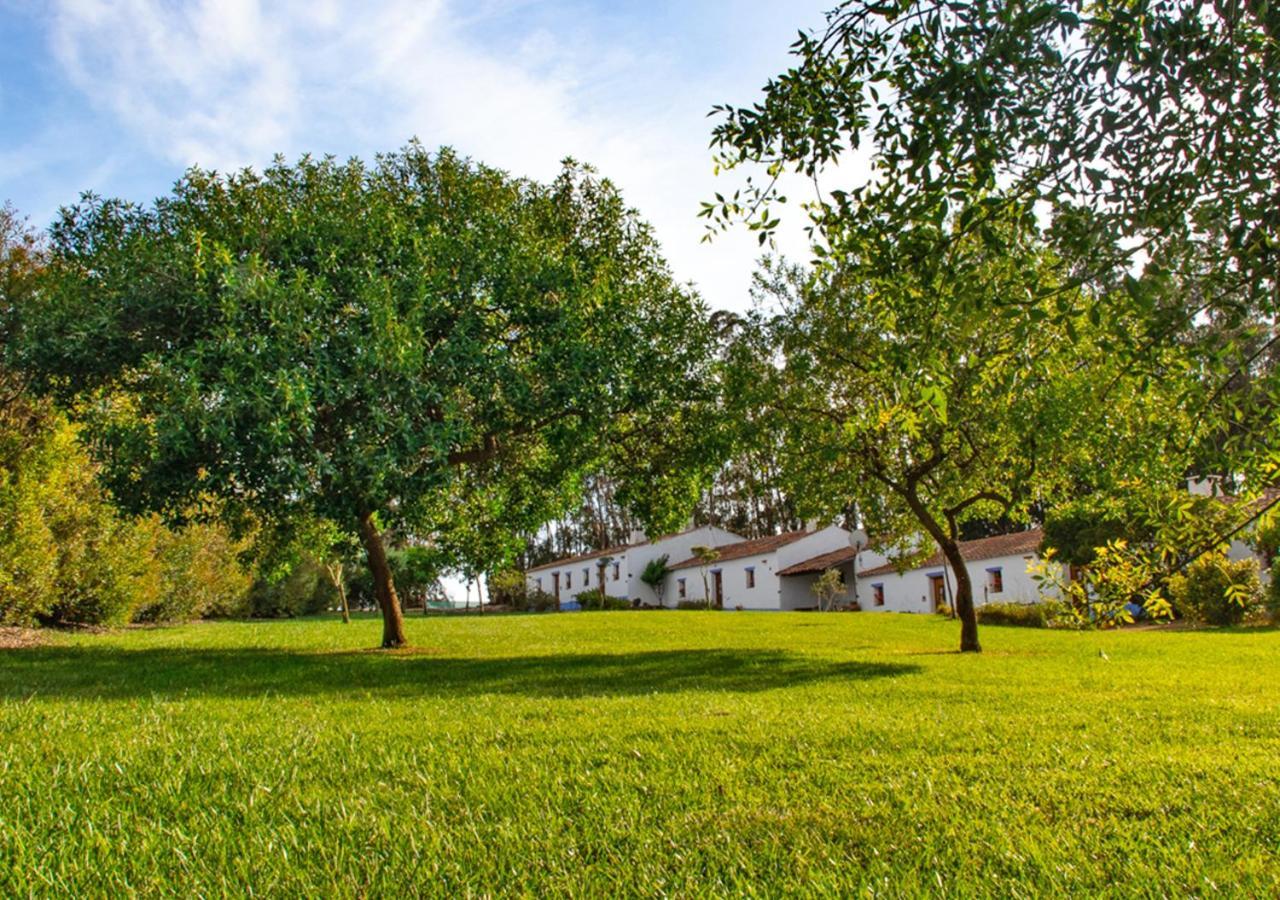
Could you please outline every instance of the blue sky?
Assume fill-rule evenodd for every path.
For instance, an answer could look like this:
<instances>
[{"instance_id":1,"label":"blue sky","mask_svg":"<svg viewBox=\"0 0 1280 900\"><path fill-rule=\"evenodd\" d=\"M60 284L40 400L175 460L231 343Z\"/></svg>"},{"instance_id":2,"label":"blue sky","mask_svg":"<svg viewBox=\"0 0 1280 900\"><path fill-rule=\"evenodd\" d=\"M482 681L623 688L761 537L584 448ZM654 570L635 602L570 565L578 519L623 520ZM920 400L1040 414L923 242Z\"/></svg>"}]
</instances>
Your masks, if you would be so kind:
<instances>
[{"instance_id":1,"label":"blue sky","mask_svg":"<svg viewBox=\"0 0 1280 900\"><path fill-rule=\"evenodd\" d=\"M224 169L263 165L277 152L368 156L417 136L430 146L445 144L517 174L548 178L568 155L596 164L654 224L677 276L694 281L715 306L743 307L757 250L753 237L739 232L702 245L698 203L723 187L711 173L707 111L716 102L750 103L768 77L787 67L787 48L799 27L817 27L830 0L779 3L760 0L690 0L686 2L590 2L586 0L370 0L362 3L319 0L113 0L0 1L0 193L41 226L83 190L146 201L164 192L187 165ZM783 249L803 252L794 231Z\"/></svg>"}]
</instances>

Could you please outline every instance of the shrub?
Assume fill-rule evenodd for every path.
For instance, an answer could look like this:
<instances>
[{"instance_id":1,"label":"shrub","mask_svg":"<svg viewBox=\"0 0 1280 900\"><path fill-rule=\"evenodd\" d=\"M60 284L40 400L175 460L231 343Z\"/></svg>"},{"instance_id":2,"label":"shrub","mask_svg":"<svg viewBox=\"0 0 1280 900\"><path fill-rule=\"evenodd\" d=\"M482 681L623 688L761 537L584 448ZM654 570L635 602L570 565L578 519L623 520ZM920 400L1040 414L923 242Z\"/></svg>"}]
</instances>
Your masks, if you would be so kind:
<instances>
[{"instance_id":1,"label":"shrub","mask_svg":"<svg viewBox=\"0 0 1280 900\"><path fill-rule=\"evenodd\" d=\"M524 574L513 569L494 573L488 580L489 597L491 604L509 606L515 609L527 609L529 592Z\"/></svg>"},{"instance_id":2,"label":"shrub","mask_svg":"<svg viewBox=\"0 0 1280 900\"><path fill-rule=\"evenodd\" d=\"M146 601L158 587L150 566L149 533L119 515L95 481L93 467L72 426L60 417L32 407L27 416L0 423L0 623L30 624L38 620L112 625L127 621L135 607Z\"/></svg>"},{"instance_id":3,"label":"shrub","mask_svg":"<svg viewBox=\"0 0 1280 900\"><path fill-rule=\"evenodd\" d=\"M708 604L704 601L700 600L680 600L675 607L679 610L704 610L708 608Z\"/></svg>"},{"instance_id":4,"label":"shrub","mask_svg":"<svg viewBox=\"0 0 1280 900\"><path fill-rule=\"evenodd\" d=\"M239 560L240 547L230 537L226 529L217 525L194 523L180 530L170 530L156 523L155 556L159 585L154 597L134 610L133 620L140 622L181 622L204 616L228 616L244 614L253 578Z\"/></svg>"},{"instance_id":5,"label":"shrub","mask_svg":"<svg viewBox=\"0 0 1280 900\"><path fill-rule=\"evenodd\" d=\"M623 610L628 609L632 606L629 600L608 595L598 589L578 593L574 598L581 606L582 610Z\"/></svg>"},{"instance_id":6,"label":"shrub","mask_svg":"<svg viewBox=\"0 0 1280 900\"><path fill-rule=\"evenodd\" d=\"M978 621L983 624L1020 626L1042 628L1054 625L1060 611L1060 605L1051 601L1042 602L1027 604L1011 602L991 603L980 606L976 609Z\"/></svg>"},{"instance_id":7,"label":"shrub","mask_svg":"<svg viewBox=\"0 0 1280 900\"><path fill-rule=\"evenodd\" d=\"M535 589L527 592L525 606L522 608L527 611L536 612L554 611L557 607L557 602L555 596L542 590Z\"/></svg>"},{"instance_id":8,"label":"shrub","mask_svg":"<svg viewBox=\"0 0 1280 900\"><path fill-rule=\"evenodd\" d=\"M529 588L525 577L521 572L509 570L497 573L489 579L488 583L491 603L508 606L517 611L542 612L554 610L557 606L555 598L552 594L535 588Z\"/></svg>"},{"instance_id":9,"label":"shrub","mask_svg":"<svg viewBox=\"0 0 1280 900\"><path fill-rule=\"evenodd\" d=\"M337 604L337 593L331 581L319 564L308 558L295 565L282 577L271 579L258 579L248 595L248 615L261 618L287 618L320 613Z\"/></svg>"},{"instance_id":10,"label":"shrub","mask_svg":"<svg viewBox=\"0 0 1280 900\"><path fill-rule=\"evenodd\" d=\"M1186 572L1172 576L1169 581L1169 594L1175 608L1184 617L1212 625L1237 625L1262 604L1262 591L1255 562L1251 559L1233 562L1220 553L1202 556L1187 567Z\"/></svg>"}]
</instances>

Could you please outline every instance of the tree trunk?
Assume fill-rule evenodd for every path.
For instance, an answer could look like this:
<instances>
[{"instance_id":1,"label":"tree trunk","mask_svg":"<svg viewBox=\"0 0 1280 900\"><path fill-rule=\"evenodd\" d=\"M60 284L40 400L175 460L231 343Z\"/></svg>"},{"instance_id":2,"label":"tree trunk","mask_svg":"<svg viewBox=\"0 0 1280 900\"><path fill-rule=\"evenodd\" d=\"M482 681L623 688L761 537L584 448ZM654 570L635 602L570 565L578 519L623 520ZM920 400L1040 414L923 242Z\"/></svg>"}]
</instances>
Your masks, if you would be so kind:
<instances>
[{"instance_id":1,"label":"tree trunk","mask_svg":"<svg viewBox=\"0 0 1280 900\"><path fill-rule=\"evenodd\" d=\"M948 534L924 505L912 485L901 494L916 518L938 545L941 553L956 576L957 586L952 612L961 620L961 637L960 652L981 652L978 636L976 612L973 602L972 586L965 563L955 536L955 524L951 521L952 533Z\"/></svg>"},{"instance_id":2,"label":"tree trunk","mask_svg":"<svg viewBox=\"0 0 1280 900\"><path fill-rule=\"evenodd\" d=\"M383 636L381 646L385 649L407 646L402 611L395 588L391 570L380 535L373 520L373 514L364 514L360 521L360 531L374 585L375 594L383 617Z\"/></svg>"},{"instance_id":3,"label":"tree trunk","mask_svg":"<svg viewBox=\"0 0 1280 900\"><path fill-rule=\"evenodd\" d=\"M345 580L343 576L343 566L341 562L326 564L325 568L329 575L332 582L339 594L342 614L342 620L345 625L350 623L349 607L345 587Z\"/></svg>"},{"instance_id":4,"label":"tree trunk","mask_svg":"<svg viewBox=\"0 0 1280 900\"><path fill-rule=\"evenodd\" d=\"M961 621L961 652L981 652L978 636L976 613L973 598L972 583L963 557L956 541L948 539L940 542L941 552L952 570L956 580L953 608L953 613Z\"/></svg>"}]
</instances>

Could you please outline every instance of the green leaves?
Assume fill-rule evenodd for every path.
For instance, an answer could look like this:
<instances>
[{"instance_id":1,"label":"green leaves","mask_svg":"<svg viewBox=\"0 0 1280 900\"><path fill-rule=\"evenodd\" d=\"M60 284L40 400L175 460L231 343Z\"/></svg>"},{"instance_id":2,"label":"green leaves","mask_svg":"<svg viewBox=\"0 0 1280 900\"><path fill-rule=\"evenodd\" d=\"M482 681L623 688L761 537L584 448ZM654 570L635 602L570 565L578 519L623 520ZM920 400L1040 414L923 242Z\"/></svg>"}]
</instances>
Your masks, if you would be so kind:
<instances>
[{"instance_id":1,"label":"green leaves","mask_svg":"<svg viewBox=\"0 0 1280 900\"><path fill-rule=\"evenodd\" d=\"M85 420L114 490L134 508L177 510L203 495L253 507L266 519L323 518L351 530L363 512L380 510L387 526L409 525L445 540L439 529L521 528L550 516L562 503L559 487L600 462L624 415L644 406L672 411L705 374L704 311L698 299L674 285L651 235L608 182L572 163L549 185L516 179L445 150L432 154L413 143L370 164L311 157L227 176L193 170L150 209L87 196L53 228L53 278L47 291L24 312L23 363L47 388L58 388ZM502 542L462 533L450 539L459 564ZM478 511L474 521L445 513L445 499Z\"/></svg>"}]
</instances>

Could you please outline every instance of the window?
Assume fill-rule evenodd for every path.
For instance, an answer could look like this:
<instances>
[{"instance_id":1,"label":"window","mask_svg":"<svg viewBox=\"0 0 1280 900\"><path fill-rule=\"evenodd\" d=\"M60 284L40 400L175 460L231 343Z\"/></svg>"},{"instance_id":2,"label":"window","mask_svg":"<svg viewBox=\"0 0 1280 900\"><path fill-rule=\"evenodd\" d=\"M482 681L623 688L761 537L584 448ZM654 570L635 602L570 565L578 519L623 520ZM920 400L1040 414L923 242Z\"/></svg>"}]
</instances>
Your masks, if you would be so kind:
<instances>
[{"instance_id":1,"label":"window","mask_svg":"<svg viewBox=\"0 0 1280 900\"><path fill-rule=\"evenodd\" d=\"M612 577L614 581L618 581L620 578L620 565L617 561L612 564Z\"/></svg>"},{"instance_id":2,"label":"window","mask_svg":"<svg viewBox=\"0 0 1280 900\"><path fill-rule=\"evenodd\" d=\"M536 587L537 591L541 592L543 586L541 577L536 577Z\"/></svg>"},{"instance_id":3,"label":"window","mask_svg":"<svg viewBox=\"0 0 1280 900\"><path fill-rule=\"evenodd\" d=\"M686 582L685 578L679 578L677 581L677 592L680 599L686 598Z\"/></svg>"},{"instance_id":4,"label":"window","mask_svg":"<svg viewBox=\"0 0 1280 900\"><path fill-rule=\"evenodd\" d=\"M565 588L569 590L572 586L572 574L570 570L565 573Z\"/></svg>"},{"instance_id":5,"label":"window","mask_svg":"<svg viewBox=\"0 0 1280 900\"><path fill-rule=\"evenodd\" d=\"M1003 588L1002 567L993 567L987 569L987 585L989 593L1003 593Z\"/></svg>"},{"instance_id":6,"label":"window","mask_svg":"<svg viewBox=\"0 0 1280 900\"><path fill-rule=\"evenodd\" d=\"M583 588L590 588L590 572L589 568L583 568L582 572L583 578Z\"/></svg>"},{"instance_id":7,"label":"window","mask_svg":"<svg viewBox=\"0 0 1280 900\"><path fill-rule=\"evenodd\" d=\"M755 571L754 567L747 567L745 571L746 581L746 588L755 588Z\"/></svg>"},{"instance_id":8,"label":"window","mask_svg":"<svg viewBox=\"0 0 1280 900\"><path fill-rule=\"evenodd\" d=\"M873 605L878 607L883 606L885 602L884 595L884 587L883 583L876 583L872 585L873 601Z\"/></svg>"}]
</instances>

